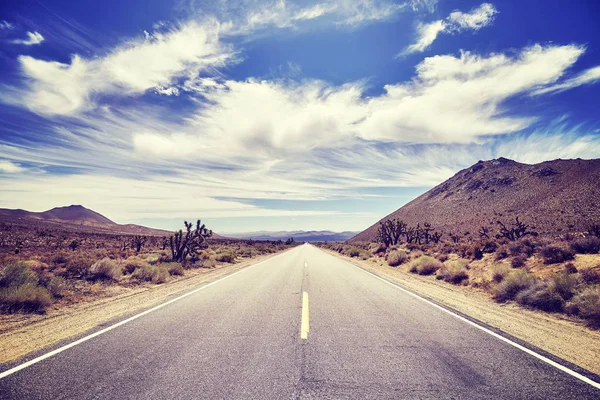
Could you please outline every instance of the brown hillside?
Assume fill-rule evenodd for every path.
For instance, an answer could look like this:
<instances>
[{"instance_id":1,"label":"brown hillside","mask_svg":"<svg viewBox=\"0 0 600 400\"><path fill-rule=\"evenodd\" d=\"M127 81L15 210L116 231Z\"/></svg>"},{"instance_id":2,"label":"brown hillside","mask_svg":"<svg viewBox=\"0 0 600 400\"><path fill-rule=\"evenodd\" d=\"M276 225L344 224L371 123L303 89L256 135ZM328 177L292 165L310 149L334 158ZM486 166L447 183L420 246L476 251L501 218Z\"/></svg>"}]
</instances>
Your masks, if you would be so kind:
<instances>
[{"instance_id":1,"label":"brown hillside","mask_svg":"<svg viewBox=\"0 0 600 400\"><path fill-rule=\"evenodd\" d=\"M475 236L481 226L492 227L495 232L497 226L496 221L511 222L517 215L524 222L535 226L539 234L558 235L568 232L582 232L592 221L600 222L600 159L588 160L577 159L548 161L532 165L520 163L503 158L487 161L480 161L471 167L461 171L451 178L382 219L399 218L411 225L428 222L443 232L464 234L466 231ZM379 222L349 240L351 242L375 240Z\"/></svg>"},{"instance_id":2,"label":"brown hillside","mask_svg":"<svg viewBox=\"0 0 600 400\"><path fill-rule=\"evenodd\" d=\"M22 210L0 209L0 222L21 225L34 225L40 228L47 229L57 229L93 233L138 234L136 235L165 236L169 235L173 232L150 228L132 224L122 225L116 223L96 212L79 205L70 205L72 206L59 207L43 212L33 212Z\"/></svg>"}]
</instances>

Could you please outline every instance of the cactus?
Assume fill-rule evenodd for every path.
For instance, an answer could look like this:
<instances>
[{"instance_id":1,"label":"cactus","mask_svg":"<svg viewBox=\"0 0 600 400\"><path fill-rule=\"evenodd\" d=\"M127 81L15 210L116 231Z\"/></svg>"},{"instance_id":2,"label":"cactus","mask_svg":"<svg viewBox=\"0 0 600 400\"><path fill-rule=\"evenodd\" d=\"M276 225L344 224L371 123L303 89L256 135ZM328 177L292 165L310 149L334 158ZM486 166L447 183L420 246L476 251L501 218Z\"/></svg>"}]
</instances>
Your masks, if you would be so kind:
<instances>
[{"instance_id":1,"label":"cactus","mask_svg":"<svg viewBox=\"0 0 600 400\"><path fill-rule=\"evenodd\" d=\"M170 237L169 242L173 261L184 262L189 254L194 257L198 252L200 250L207 247L207 238L212 237L212 230L207 229L203 223L201 226L201 221L197 220L196 228L192 232L192 223L184 222L186 229L185 233L181 230L180 230Z\"/></svg>"},{"instance_id":2,"label":"cactus","mask_svg":"<svg viewBox=\"0 0 600 400\"><path fill-rule=\"evenodd\" d=\"M508 228L505 224L498 220L497 222L500 226L500 230L496 237L499 238L506 238L512 241L516 241L522 237L529 235L536 236L539 234L533 230L529 230L530 226L520 221L518 216L517 216L511 228ZM535 227L531 227L532 229Z\"/></svg>"},{"instance_id":3,"label":"cactus","mask_svg":"<svg viewBox=\"0 0 600 400\"><path fill-rule=\"evenodd\" d=\"M140 235L136 235L132 238L131 243L131 248L133 249L135 248L136 253L139 253L146 242L147 238L144 236Z\"/></svg>"},{"instance_id":4,"label":"cactus","mask_svg":"<svg viewBox=\"0 0 600 400\"><path fill-rule=\"evenodd\" d=\"M74 238L69 245L69 249L70 247L72 251L75 251L80 245L80 243L76 240Z\"/></svg>"}]
</instances>

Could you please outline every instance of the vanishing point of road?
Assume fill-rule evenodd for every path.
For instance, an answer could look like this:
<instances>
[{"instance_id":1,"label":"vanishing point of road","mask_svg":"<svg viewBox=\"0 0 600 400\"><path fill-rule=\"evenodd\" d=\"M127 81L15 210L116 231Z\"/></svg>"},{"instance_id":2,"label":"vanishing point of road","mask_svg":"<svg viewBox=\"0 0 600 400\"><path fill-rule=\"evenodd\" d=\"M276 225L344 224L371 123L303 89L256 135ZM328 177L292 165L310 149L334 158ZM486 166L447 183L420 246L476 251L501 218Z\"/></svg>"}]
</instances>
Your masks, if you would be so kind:
<instances>
[{"instance_id":1,"label":"vanishing point of road","mask_svg":"<svg viewBox=\"0 0 600 400\"><path fill-rule=\"evenodd\" d=\"M184 296L88 338L59 349L42 360L0 374L0 399L426 399L600 399L600 390L590 384L409 293L311 245L302 245L195 290Z\"/></svg>"}]
</instances>

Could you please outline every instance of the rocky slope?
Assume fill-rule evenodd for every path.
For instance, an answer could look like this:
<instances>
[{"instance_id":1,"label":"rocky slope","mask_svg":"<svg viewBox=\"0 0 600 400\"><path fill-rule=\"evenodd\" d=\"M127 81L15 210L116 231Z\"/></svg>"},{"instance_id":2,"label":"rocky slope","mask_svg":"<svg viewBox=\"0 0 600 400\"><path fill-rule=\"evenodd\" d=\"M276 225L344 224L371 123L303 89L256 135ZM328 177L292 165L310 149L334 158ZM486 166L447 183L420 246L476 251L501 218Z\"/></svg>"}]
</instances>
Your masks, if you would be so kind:
<instances>
[{"instance_id":1,"label":"rocky slope","mask_svg":"<svg viewBox=\"0 0 600 400\"><path fill-rule=\"evenodd\" d=\"M524 222L535 226L538 233L556 236L568 232L582 232L592 222L600 223L600 159L588 160L554 160L531 165L517 162L503 158L487 161L481 161L464 170L382 219L399 218L411 225L428 222L445 233L469 234L476 236L480 227L485 226L496 231L497 221L512 222L517 215ZM378 224L378 222L349 240L353 242L375 240Z\"/></svg>"}]
</instances>

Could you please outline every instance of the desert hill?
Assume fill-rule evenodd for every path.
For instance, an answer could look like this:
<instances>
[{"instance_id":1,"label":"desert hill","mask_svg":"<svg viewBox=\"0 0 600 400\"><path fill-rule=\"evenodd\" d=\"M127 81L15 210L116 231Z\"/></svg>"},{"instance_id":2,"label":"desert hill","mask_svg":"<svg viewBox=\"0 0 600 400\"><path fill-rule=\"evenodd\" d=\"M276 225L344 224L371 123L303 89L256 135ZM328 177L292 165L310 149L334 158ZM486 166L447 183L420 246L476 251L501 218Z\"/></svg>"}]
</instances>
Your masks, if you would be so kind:
<instances>
[{"instance_id":1,"label":"desert hill","mask_svg":"<svg viewBox=\"0 0 600 400\"><path fill-rule=\"evenodd\" d=\"M80 205L70 205L72 206L59 207L43 212L32 212L24 210L0 209L0 222L24 225L39 225L45 228L57 228L69 230L75 230L87 232L146 235L153 236L164 236L172 234L172 232L158 229L149 228L142 226L131 224L121 225L114 222L102 215L92 210L86 208Z\"/></svg>"},{"instance_id":2,"label":"desert hill","mask_svg":"<svg viewBox=\"0 0 600 400\"><path fill-rule=\"evenodd\" d=\"M524 222L535 226L539 234L558 235L568 232L582 232L592 222L600 222L600 159L588 160L577 159L548 161L533 165L520 163L503 158L480 162L459 172L449 179L382 219L399 218L411 225L428 222L443 232L461 234L468 232L475 237L481 226L496 228L496 221L511 222L517 215ZM349 240L353 242L375 240L379 222Z\"/></svg>"}]
</instances>

